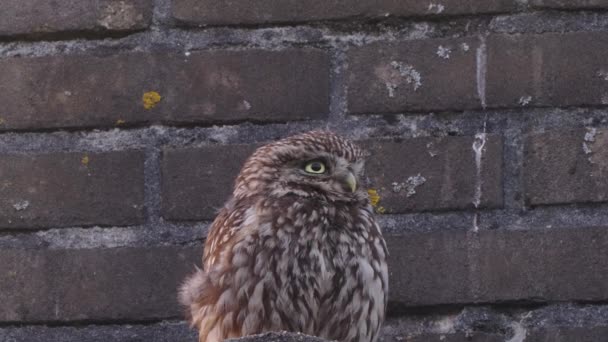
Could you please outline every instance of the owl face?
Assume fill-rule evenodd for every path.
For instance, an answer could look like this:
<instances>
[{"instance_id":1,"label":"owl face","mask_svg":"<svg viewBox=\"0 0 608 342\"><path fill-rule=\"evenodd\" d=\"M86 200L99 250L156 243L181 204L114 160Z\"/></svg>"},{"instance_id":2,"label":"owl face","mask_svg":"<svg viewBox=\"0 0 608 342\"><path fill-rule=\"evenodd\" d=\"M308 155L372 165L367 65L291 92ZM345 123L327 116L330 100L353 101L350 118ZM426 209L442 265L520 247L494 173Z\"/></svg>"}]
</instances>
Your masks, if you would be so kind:
<instances>
[{"instance_id":1,"label":"owl face","mask_svg":"<svg viewBox=\"0 0 608 342\"><path fill-rule=\"evenodd\" d=\"M365 152L351 142L330 132L324 131L313 131L284 139L259 148L249 159L245 164L235 186L235 196L242 194L261 194L280 197L288 194L306 197L317 197L321 199L346 201L353 200L359 200L365 197L360 185L363 174Z\"/></svg>"},{"instance_id":2,"label":"owl face","mask_svg":"<svg viewBox=\"0 0 608 342\"><path fill-rule=\"evenodd\" d=\"M278 179L281 188L287 189L294 193L299 194L303 191L310 195L314 195L315 191L324 196L329 196L335 199L352 197L359 189L364 163L363 159L351 161L337 155L323 151L311 151L297 156L295 159L287 162L279 169L280 175Z\"/></svg>"}]
</instances>

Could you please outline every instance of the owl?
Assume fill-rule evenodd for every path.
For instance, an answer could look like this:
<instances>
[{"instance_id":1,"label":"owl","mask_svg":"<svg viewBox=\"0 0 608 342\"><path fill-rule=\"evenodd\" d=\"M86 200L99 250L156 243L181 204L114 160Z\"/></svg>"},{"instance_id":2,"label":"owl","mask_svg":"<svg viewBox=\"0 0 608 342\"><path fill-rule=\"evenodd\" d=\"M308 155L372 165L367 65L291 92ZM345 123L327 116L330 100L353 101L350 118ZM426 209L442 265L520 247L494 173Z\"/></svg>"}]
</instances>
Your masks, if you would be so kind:
<instances>
[{"instance_id":1,"label":"owl","mask_svg":"<svg viewBox=\"0 0 608 342\"><path fill-rule=\"evenodd\" d=\"M385 317L388 291L387 248L366 193L359 185L363 175L365 152L350 141L328 131L314 131L285 138L259 148L248 158L235 182L233 193L212 224L204 246L203 267L186 279L180 291L180 301L186 306L190 322L199 330L199 342L212 342L271 331L299 332L332 340L354 342L374 342Z\"/></svg>"}]
</instances>

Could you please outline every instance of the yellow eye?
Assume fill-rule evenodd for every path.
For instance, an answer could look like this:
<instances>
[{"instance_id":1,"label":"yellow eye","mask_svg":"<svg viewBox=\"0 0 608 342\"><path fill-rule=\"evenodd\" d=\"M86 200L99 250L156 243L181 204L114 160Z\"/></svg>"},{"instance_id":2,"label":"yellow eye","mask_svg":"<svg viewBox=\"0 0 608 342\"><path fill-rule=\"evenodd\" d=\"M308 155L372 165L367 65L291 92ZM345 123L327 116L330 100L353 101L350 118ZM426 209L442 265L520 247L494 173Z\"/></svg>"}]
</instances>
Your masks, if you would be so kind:
<instances>
[{"instance_id":1,"label":"yellow eye","mask_svg":"<svg viewBox=\"0 0 608 342\"><path fill-rule=\"evenodd\" d=\"M325 173L326 169L325 165L322 162L318 161L313 161L306 164L304 169L307 173L316 174L321 174Z\"/></svg>"}]
</instances>

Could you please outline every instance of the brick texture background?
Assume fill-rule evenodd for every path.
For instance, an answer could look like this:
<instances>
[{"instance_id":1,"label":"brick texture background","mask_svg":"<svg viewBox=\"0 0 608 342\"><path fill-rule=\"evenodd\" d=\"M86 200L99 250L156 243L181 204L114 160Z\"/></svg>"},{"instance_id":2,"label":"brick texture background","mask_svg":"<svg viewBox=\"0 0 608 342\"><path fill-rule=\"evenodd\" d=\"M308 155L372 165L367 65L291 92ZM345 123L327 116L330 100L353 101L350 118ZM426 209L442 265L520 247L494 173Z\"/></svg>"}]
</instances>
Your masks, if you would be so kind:
<instances>
[{"instance_id":1,"label":"brick texture background","mask_svg":"<svg viewBox=\"0 0 608 342\"><path fill-rule=\"evenodd\" d=\"M603 0L386 0L366 1L321 0L249 1L218 0L0 0L0 303L0 341L196 341L195 335L182 320L182 310L176 302L176 287L200 260L202 243L216 211L229 196L232 181L245 158L260 144L309 129L328 128L356 140L370 151L367 187L379 193L377 212L391 251L389 316L380 341L604 341L608 335L608 69L608 2Z\"/></svg>"}]
</instances>

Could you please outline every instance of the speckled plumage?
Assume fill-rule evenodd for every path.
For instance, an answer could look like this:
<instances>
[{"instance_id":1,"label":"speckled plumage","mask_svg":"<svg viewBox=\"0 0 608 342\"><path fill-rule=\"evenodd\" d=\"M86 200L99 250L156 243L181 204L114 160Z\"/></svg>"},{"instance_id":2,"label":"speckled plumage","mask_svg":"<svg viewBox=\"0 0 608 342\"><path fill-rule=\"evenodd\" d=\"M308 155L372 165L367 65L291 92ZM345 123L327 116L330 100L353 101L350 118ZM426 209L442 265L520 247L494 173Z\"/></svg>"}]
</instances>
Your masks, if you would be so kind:
<instances>
[{"instance_id":1,"label":"speckled plumage","mask_svg":"<svg viewBox=\"0 0 608 342\"><path fill-rule=\"evenodd\" d=\"M233 195L214 221L205 244L203 267L185 281L180 293L181 302L188 307L192 324L198 328L200 341L209 342L270 331L284 330L309 334L332 340L355 342L374 342L384 319L388 291L387 250L365 191L360 189L353 190L346 181L351 174L358 180L362 177L364 152L349 141L327 131L315 131L283 139L259 148L246 162L236 180ZM325 175L311 175L303 171L303 165L312 160L320 160L329 167Z\"/></svg>"}]
</instances>

